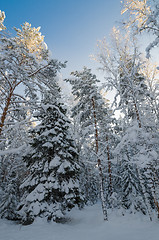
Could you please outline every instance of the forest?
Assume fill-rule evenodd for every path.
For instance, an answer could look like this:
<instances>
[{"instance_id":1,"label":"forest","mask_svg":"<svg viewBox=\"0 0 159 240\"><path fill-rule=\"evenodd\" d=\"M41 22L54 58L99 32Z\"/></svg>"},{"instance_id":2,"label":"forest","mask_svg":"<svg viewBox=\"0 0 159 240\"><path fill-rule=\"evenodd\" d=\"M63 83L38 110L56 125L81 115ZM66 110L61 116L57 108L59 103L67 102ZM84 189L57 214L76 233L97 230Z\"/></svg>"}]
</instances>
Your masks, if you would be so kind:
<instances>
[{"instance_id":1,"label":"forest","mask_svg":"<svg viewBox=\"0 0 159 240\"><path fill-rule=\"evenodd\" d=\"M5 25L5 12L0 10L0 218L15 221L19 224L26 225L32 224L37 217L58 223L66 223L68 220L67 213L76 206L80 210L87 206L91 206L100 201L104 221L109 221L109 209L120 210L124 213L133 214L137 212L147 216L152 221L159 218L159 66L156 59L159 48L159 5L158 0L151 1L145 0L123 0L122 5L122 12L123 20L118 27L113 27L109 37L98 41L96 53L91 57L97 62L104 77L102 81L85 65L82 70L76 70L71 73L69 78L61 80L71 91L68 96L64 96L63 90L59 83L62 69L67 67L67 62L61 62L57 59L53 59L39 27L36 28L26 21L20 28L14 28L15 34L10 34ZM141 51L142 38L147 38L149 42ZM107 96L110 92L114 98L110 101Z\"/></svg>"}]
</instances>

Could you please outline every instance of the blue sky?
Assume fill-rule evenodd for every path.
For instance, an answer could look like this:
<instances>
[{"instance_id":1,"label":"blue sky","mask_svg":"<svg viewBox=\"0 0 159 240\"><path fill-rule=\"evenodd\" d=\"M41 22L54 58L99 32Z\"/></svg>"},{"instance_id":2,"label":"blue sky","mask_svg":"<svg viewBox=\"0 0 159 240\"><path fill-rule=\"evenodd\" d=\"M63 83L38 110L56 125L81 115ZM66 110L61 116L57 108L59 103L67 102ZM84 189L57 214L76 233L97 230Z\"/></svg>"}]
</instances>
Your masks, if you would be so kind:
<instances>
[{"instance_id":1,"label":"blue sky","mask_svg":"<svg viewBox=\"0 0 159 240\"><path fill-rule=\"evenodd\" d=\"M104 36L108 36L113 26L118 24L121 18L120 13L121 8L120 4L120 0L1 0L1 10L6 12L5 27L6 25L10 32L14 26L18 28L26 21L30 23L35 27L41 26L41 32L45 37L45 41L52 53L52 57L62 61L68 60L67 69L62 73L66 78L71 71L80 70L85 66L92 68L93 72L98 73L96 72L97 64L88 57L95 53L97 40L103 39Z\"/></svg>"}]
</instances>

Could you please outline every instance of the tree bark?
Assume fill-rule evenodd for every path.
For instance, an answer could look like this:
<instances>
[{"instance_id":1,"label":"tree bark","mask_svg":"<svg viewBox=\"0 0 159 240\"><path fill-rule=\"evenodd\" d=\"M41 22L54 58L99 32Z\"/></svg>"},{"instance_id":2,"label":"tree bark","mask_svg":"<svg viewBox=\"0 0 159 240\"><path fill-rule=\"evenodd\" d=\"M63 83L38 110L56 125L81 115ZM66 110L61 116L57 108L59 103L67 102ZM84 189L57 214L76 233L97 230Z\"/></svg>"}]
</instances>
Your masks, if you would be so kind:
<instances>
[{"instance_id":1,"label":"tree bark","mask_svg":"<svg viewBox=\"0 0 159 240\"><path fill-rule=\"evenodd\" d=\"M102 168L101 161L98 157L97 165L98 164L99 173L100 181L100 195L101 199L102 207L103 212L104 220L108 221L107 211L106 206L106 202L104 194L104 180ZM98 137L97 120L95 106L95 102L93 97L92 100L93 112L94 118L95 134L96 151L96 155L98 156L98 147L99 149L98 141Z\"/></svg>"},{"instance_id":2,"label":"tree bark","mask_svg":"<svg viewBox=\"0 0 159 240\"><path fill-rule=\"evenodd\" d=\"M108 166L109 181L109 190L111 196L112 194L112 173L111 168L110 153L108 141L108 135L106 136L107 148L107 152Z\"/></svg>"},{"instance_id":3,"label":"tree bark","mask_svg":"<svg viewBox=\"0 0 159 240\"><path fill-rule=\"evenodd\" d=\"M9 92L9 94L6 100L6 104L3 111L1 118L0 127L0 135L1 137L3 127L4 125L5 120L7 115L8 109L10 105L11 100L13 93L13 89L11 88Z\"/></svg>"},{"instance_id":4,"label":"tree bark","mask_svg":"<svg viewBox=\"0 0 159 240\"><path fill-rule=\"evenodd\" d=\"M134 100L134 105L137 119L139 128L141 128L141 122L138 109L135 101Z\"/></svg>"},{"instance_id":5,"label":"tree bark","mask_svg":"<svg viewBox=\"0 0 159 240\"><path fill-rule=\"evenodd\" d=\"M6 103L4 109L2 113L0 124L0 135L1 137L3 126L4 128L4 124L8 111L11 101L11 99L13 95L14 91L18 85L19 86L22 82L22 81L21 79L18 83L17 80L17 79L13 81L12 85L9 80L1 70L0 71L0 72L4 78L5 78L8 83L10 87L8 96L6 100ZM37 73L46 68L50 65L50 63L40 68L34 72L29 75L28 74L28 78L30 78L36 75ZM21 62L20 65L22 64Z\"/></svg>"}]
</instances>

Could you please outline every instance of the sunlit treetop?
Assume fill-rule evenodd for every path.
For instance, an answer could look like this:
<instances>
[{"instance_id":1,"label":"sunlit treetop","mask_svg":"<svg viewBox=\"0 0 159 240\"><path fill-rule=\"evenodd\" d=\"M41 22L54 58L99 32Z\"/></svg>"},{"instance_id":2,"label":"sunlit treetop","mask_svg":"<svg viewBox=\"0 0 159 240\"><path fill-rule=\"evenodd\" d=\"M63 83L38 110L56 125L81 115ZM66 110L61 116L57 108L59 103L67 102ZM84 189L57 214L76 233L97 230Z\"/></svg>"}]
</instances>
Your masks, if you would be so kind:
<instances>
[{"instance_id":1,"label":"sunlit treetop","mask_svg":"<svg viewBox=\"0 0 159 240\"><path fill-rule=\"evenodd\" d=\"M122 0L123 6L123 10L122 8L121 14L123 14L128 11L130 16L130 21L125 25L128 27L135 23L137 23L137 25L139 29L146 24L146 23L151 12L150 6L148 6L147 1L148 0L124 0L123 2Z\"/></svg>"},{"instance_id":2,"label":"sunlit treetop","mask_svg":"<svg viewBox=\"0 0 159 240\"><path fill-rule=\"evenodd\" d=\"M111 62L111 58L114 63L113 57L115 52L116 54L115 56L117 57L117 55L120 57L120 60L127 57L127 53L129 53L131 48L132 48L135 40L135 37L134 39L132 35L131 38L131 42L130 39L130 33L127 29L124 33L119 30L119 28L113 27L112 31L110 35L110 40L112 41L107 41L105 37L103 40L99 40L97 46L97 52L96 56L93 56L95 61L99 62L102 61L103 63L107 61L108 61L109 64L113 63Z\"/></svg>"},{"instance_id":3,"label":"sunlit treetop","mask_svg":"<svg viewBox=\"0 0 159 240\"><path fill-rule=\"evenodd\" d=\"M20 29L15 28L17 35L16 39L18 44L20 44L22 43L29 52L29 53L33 53L36 57L39 60L43 59L43 55L45 51L46 49L47 51L47 46L44 41L44 37L41 33L40 31L40 27L36 28L30 26L32 25L27 22L25 22L22 26L21 24L22 30Z\"/></svg>"},{"instance_id":4,"label":"sunlit treetop","mask_svg":"<svg viewBox=\"0 0 159 240\"><path fill-rule=\"evenodd\" d=\"M5 14L3 10L2 12L0 9L0 31L3 30L7 29L6 28L3 24L5 18Z\"/></svg>"}]
</instances>

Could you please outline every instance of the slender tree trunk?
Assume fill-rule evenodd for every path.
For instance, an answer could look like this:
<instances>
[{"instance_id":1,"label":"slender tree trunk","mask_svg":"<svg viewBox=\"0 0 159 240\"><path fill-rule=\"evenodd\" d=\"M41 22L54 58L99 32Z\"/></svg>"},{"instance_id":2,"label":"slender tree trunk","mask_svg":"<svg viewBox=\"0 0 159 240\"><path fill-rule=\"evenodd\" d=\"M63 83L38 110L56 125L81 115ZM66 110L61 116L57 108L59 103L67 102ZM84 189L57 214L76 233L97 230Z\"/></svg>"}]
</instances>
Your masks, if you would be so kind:
<instances>
[{"instance_id":1,"label":"slender tree trunk","mask_svg":"<svg viewBox=\"0 0 159 240\"><path fill-rule=\"evenodd\" d=\"M109 221L108 220L106 205L106 201L104 193L104 181L103 174L102 170L101 163L100 159L98 159L98 166L100 178L100 192L102 207L104 219L105 221Z\"/></svg>"},{"instance_id":2,"label":"slender tree trunk","mask_svg":"<svg viewBox=\"0 0 159 240\"><path fill-rule=\"evenodd\" d=\"M141 128L141 122L139 113L136 102L134 100L134 105L137 119L139 128Z\"/></svg>"},{"instance_id":3,"label":"slender tree trunk","mask_svg":"<svg viewBox=\"0 0 159 240\"><path fill-rule=\"evenodd\" d=\"M103 213L104 219L105 220L107 221L108 219L106 205L106 200L104 194L104 180L102 168L101 161L98 157L98 165L100 180L100 194L102 206ZM98 156L98 136L97 121L96 115L95 104L94 98L92 98L93 113L94 117L95 134L96 152L97 156Z\"/></svg>"},{"instance_id":4,"label":"slender tree trunk","mask_svg":"<svg viewBox=\"0 0 159 240\"><path fill-rule=\"evenodd\" d=\"M107 152L108 166L109 181L109 190L111 196L112 194L112 173L111 168L110 153L108 141L108 135L106 136L107 148Z\"/></svg>"},{"instance_id":5,"label":"slender tree trunk","mask_svg":"<svg viewBox=\"0 0 159 240\"><path fill-rule=\"evenodd\" d=\"M6 104L3 111L1 118L0 127L0 137L2 133L2 131L6 117L8 112L8 108L9 108L12 96L13 92L13 89L11 88L8 96L6 100Z\"/></svg>"},{"instance_id":6,"label":"slender tree trunk","mask_svg":"<svg viewBox=\"0 0 159 240\"><path fill-rule=\"evenodd\" d=\"M12 96L16 87L22 83L22 81L21 79L18 83L17 80L17 79L13 81L12 86L10 82L0 69L0 71L1 73L8 83L10 87L9 93L7 98L6 100L6 104L3 111L1 118L0 125L0 135L1 137L3 126L4 128L4 124L8 111L8 109L10 105ZM50 65L50 63L38 69L34 72L28 75L28 78L30 78L36 75L37 73L46 68ZM21 62L20 61L19 65L22 65L24 58L23 58Z\"/></svg>"},{"instance_id":7,"label":"slender tree trunk","mask_svg":"<svg viewBox=\"0 0 159 240\"><path fill-rule=\"evenodd\" d=\"M139 128L141 128L141 123L139 111L137 105L135 97L134 90L131 90L131 91L133 98L133 102L135 110L137 120Z\"/></svg>"},{"instance_id":8,"label":"slender tree trunk","mask_svg":"<svg viewBox=\"0 0 159 240\"><path fill-rule=\"evenodd\" d=\"M155 197L154 198L154 202L157 209L157 217L159 220L159 204Z\"/></svg>"}]
</instances>

